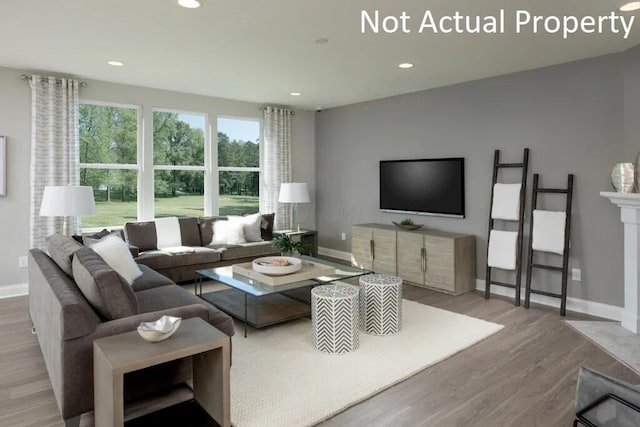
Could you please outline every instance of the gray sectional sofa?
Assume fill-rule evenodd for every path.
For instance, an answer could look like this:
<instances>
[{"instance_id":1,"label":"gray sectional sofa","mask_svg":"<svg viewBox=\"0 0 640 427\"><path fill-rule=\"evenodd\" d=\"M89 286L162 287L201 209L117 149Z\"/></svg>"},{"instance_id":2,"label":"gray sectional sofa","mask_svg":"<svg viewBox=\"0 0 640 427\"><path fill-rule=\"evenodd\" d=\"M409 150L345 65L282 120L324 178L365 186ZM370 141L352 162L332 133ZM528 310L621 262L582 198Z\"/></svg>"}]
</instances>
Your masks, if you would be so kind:
<instances>
[{"instance_id":1,"label":"gray sectional sofa","mask_svg":"<svg viewBox=\"0 0 640 427\"><path fill-rule=\"evenodd\" d=\"M54 235L48 239L48 254L38 249L30 250L29 273L29 309L58 405L66 426L78 425L80 414L93 410L93 377L92 344L95 339L135 330L141 322L158 320L164 314L185 318L200 317L229 336L234 334L233 320L227 315L206 303L152 268L141 262L142 275L129 285L93 251L69 237ZM125 379L125 394L127 399L135 399L153 391L163 390L185 382L191 377L191 360L187 359L141 371ZM211 265L209 260L201 263L199 257L194 265ZM168 270L178 266L175 262ZM154 259L150 254L148 260Z\"/></svg>"},{"instance_id":2,"label":"gray sectional sofa","mask_svg":"<svg viewBox=\"0 0 640 427\"><path fill-rule=\"evenodd\" d=\"M262 241L237 244L226 244L210 245L213 235L213 222L227 220L226 216L206 217L199 218L191 217L178 218L179 222L183 247L190 248L191 252L179 253L169 253L158 248L155 221L125 223L125 235L137 263L145 265L162 274L177 283L191 281L196 278L196 270L224 266L249 261L262 256L278 255L279 253L272 245L273 234L274 214L263 214L261 224L261 233Z\"/></svg>"}]
</instances>

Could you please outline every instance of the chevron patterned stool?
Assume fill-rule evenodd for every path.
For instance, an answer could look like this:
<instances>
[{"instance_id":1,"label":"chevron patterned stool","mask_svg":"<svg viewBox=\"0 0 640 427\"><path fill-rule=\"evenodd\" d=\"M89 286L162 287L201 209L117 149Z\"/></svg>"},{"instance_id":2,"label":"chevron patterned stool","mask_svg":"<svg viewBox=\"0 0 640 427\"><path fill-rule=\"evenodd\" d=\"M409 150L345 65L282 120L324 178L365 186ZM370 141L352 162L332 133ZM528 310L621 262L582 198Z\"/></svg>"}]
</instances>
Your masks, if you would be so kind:
<instances>
[{"instance_id":1,"label":"chevron patterned stool","mask_svg":"<svg viewBox=\"0 0 640 427\"><path fill-rule=\"evenodd\" d=\"M312 309L313 341L316 348L322 352L332 354L347 353L356 350L359 346L359 334L358 287L341 282L333 282L335 284L319 286L312 289Z\"/></svg>"},{"instance_id":2,"label":"chevron patterned stool","mask_svg":"<svg viewBox=\"0 0 640 427\"><path fill-rule=\"evenodd\" d=\"M396 334L401 330L402 324L402 279L398 277L394 276L379 274L373 274L360 277L359 281L360 287L359 299L360 311L360 327L365 333L373 335L392 335Z\"/></svg>"}]
</instances>

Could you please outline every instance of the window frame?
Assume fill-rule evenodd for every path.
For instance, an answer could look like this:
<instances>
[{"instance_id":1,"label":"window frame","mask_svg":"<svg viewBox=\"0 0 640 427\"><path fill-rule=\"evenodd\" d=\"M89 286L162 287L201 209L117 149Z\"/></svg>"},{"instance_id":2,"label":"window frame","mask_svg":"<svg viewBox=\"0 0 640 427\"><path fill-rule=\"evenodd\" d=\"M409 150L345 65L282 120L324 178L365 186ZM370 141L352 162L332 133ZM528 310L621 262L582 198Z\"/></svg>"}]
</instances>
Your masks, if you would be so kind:
<instances>
[{"instance_id":1,"label":"window frame","mask_svg":"<svg viewBox=\"0 0 640 427\"><path fill-rule=\"evenodd\" d=\"M142 172L143 170L143 127L144 123L143 118L143 105L114 102L99 101L88 99L79 99L79 105L91 105L136 110L136 163L125 164L115 163L79 163L78 170L85 169L116 170L137 170L137 191L136 214L138 221L141 217L143 196L144 189ZM113 230L124 229L124 224L119 225L110 225L95 227L81 227L81 233L87 233L97 232L107 228Z\"/></svg>"},{"instance_id":2,"label":"window frame","mask_svg":"<svg viewBox=\"0 0 640 427\"><path fill-rule=\"evenodd\" d=\"M152 107L150 115L152 122L150 128L150 133L151 145L150 149L151 157L151 180L149 187L153 202L151 211L155 219L155 171L181 171L204 172L204 207L204 215L208 216L212 215L212 210L211 181L212 172L211 145L211 127L208 113L162 107ZM198 116L202 116L204 120L203 135L204 133L204 165L200 166L186 165L156 165L154 161L155 147L155 143L153 135L153 126L154 112L166 113L185 114Z\"/></svg>"},{"instance_id":3,"label":"window frame","mask_svg":"<svg viewBox=\"0 0 640 427\"><path fill-rule=\"evenodd\" d=\"M259 143L262 144L264 140L264 133L263 120L259 118L227 115L216 115L215 150L215 163L216 167L214 188L216 188L215 199L215 215L219 215L220 201L219 178L219 173L224 171L235 172L258 172L259 176L258 193L258 199L260 194L262 185L262 175L263 153L262 145L260 146L259 155L259 167L218 166L218 120L221 119L237 120L257 122L259 126Z\"/></svg>"}]
</instances>

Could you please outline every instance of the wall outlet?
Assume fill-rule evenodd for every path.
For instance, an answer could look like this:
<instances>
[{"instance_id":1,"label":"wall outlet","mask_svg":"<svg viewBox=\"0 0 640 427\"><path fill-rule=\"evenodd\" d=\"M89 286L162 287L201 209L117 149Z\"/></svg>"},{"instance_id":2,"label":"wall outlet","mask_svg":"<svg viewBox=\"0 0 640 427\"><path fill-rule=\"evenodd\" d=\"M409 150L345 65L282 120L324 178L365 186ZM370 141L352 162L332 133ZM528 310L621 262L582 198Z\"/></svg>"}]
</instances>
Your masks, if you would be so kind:
<instances>
[{"instance_id":1,"label":"wall outlet","mask_svg":"<svg viewBox=\"0 0 640 427\"><path fill-rule=\"evenodd\" d=\"M341 240L345 241L346 239L346 233L342 232L341 235Z\"/></svg>"},{"instance_id":2,"label":"wall outlet","mask_svg":"<svg viewBox=\"0 0 640 427\"><path fill-rule=\"evenodd\" d=\"M20 268L24 268L28 267L28 260L27 256L22 256L18 258L18 264Z\"/></svg>"},{"instance_id":3,"label":"wall outlet","mask_svg":"<svg viewBox=\"0 0 640 427\"><path fill-rule=\"evenodd\" d=\"M573 268L572 271L572 280L575 281L581 281L581 269Z\"/></svg>"}]
</instances>

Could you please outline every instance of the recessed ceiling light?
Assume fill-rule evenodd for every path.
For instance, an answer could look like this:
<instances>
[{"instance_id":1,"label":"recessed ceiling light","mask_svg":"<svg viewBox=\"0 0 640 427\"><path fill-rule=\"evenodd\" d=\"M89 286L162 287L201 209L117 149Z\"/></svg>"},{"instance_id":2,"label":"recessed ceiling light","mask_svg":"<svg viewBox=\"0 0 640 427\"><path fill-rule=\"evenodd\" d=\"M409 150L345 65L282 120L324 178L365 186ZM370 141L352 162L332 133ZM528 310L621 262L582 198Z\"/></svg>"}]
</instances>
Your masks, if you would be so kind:
<instances>
[{"instance_id":1,"label":"recessed ceiling light","mask_svg":"<svg viewBox=\"0 0 640 427\"><path fill-rule=\"evenodd\" d=\"M316 44L324 44L328 43L329 40L327 38L323 37L319 38L318 37L315 41Z\"/></svg>"},{"instance_id":2,"label":"recessed ceiling light","mask_svg":"<svg viewBox=\"0 0 640 427\"><path fill-rule=\"evenodd\" d=\"M178 4L183 7L192 9L197 8L201 6L201 3L197 0L178 0Z\"/></svg>"},{"instance_id":3,"label":"recessed ceiling light","mask_svg":"<svg viewBox=\"0 0 640 427\"><path fill-rule=\"evenodd\" d=\"M293 96L299 96L302 94L299 92L291 92L290 95Z\"/></svg>"},{"instance_id":4,"label":"recessed ceiling light","mask_svg":"<svg viewBox=\"0 0 640 427\"><path fill-rule=\"evenodd\" d=\"M634 2L629 2L625 4L620 7L620 11L626 12L633 11L640 9L640 1L632 1Z\"/></svg>"},{"instance_id":5,"label":"recessed ceiling light","mask_svg":"<svg viewBox=\"0 0 640 427\"><path fill-rule=\"evenodd\" d=\"M397 66L400 68L404 69L408 69L414 67L414 64L412 63L401 63Z\"/></svg>"},{"instance_id":6,"label":"recessed ceiling light","mask_svg":"<svg viewBox=\"0 0 640 427\"><path fill-rule=\"evenodd\" d=\"M111 60L113 61L107 61L108 65L110 65L116 67L120 67L124 66L124 63L120 61Z\"/></svg>"}]
</instances>

